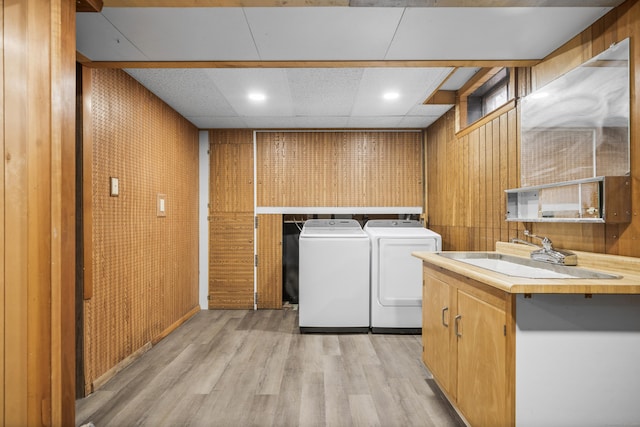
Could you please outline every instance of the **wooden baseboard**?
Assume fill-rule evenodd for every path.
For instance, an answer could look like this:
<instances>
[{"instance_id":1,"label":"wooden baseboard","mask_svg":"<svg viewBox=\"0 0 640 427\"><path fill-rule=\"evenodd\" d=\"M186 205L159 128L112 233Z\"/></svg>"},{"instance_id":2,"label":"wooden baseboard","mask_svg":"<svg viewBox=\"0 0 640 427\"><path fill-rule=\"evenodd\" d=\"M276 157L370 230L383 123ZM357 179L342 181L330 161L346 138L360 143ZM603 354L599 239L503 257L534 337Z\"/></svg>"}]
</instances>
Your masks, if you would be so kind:
<instances>
[{"instance_id":1,"label":"wooden baseboard","mask_svg":"<svg viewBox=\"0 0 640 427\"><path fill-rule=\"evenodd\" d=\"M85 389L87 395L92 393L100 388L114 376L132 363L149 350L160 341L201 310L200 309L199 305L197 305L175 322L163 331L157 336L130 355L121 361L112 368L98 378L92 383L87 385L86 390Z\"/></svg>"},{"instance_id":2,"label":"wooden baseboard","mask_svg":"<svg viewBox=\"0 0 640 427\"><path fill-rule=\"evenodd\" d=\"M200 307L201 306L197 305L175 322L163 331L151 341L151 344L154 345L156 344L172 332L189 319L193 316L200 311Z\"/></svg>"},{"instance_id":3,"label":"wooden baseboard","mask_svg":"<svg viewBox=\"0 0 640 427\"><path fill-rule=\"evenodd\" d=\"M92 383L88 385L86 392L87 395L93 393L101 387L119 372L121 371L132 363L149 350L153 345L149 342L143 346L127 357L118 363L113 367L98 378Z\"/></svg>"}]
</instances>

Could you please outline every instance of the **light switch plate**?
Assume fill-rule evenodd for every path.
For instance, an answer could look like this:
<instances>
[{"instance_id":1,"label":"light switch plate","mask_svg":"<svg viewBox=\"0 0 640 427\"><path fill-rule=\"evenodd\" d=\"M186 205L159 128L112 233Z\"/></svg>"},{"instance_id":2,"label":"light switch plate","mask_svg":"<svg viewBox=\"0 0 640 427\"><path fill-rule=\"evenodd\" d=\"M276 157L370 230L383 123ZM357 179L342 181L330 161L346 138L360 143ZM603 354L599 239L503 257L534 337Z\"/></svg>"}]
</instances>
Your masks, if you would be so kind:
<instances>
[{"instance_id":1,"label":"light switch plate","mask_svg":"<svg viewBox=\"0 0 640 427\"><path fill-rule=\"evenodd\" d=\"M162 194L158 193L157 196L157 217L165 217L166 215L166 207L167 209L166 200L166 194Z\"/></svg>"},{"instance_id":2,"label":"light switch plate","mask_svg":"<svg viewBox=\"0 0 640 427\"><path fill-rule=\"evenodd\" d=\"M110 196L115 197L119 196L119 181L117 177L110 177Z\"/></svg>"}]
</instances>

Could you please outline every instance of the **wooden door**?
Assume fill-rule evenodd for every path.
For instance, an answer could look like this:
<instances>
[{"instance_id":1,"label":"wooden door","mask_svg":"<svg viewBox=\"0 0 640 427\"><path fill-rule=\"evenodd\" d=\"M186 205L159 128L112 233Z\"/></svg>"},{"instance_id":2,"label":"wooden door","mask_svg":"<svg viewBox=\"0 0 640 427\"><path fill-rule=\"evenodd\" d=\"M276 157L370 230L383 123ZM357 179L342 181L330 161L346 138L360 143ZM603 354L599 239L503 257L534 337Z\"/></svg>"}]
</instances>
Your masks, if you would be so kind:
<instances>
[{"instance_id":1,"label":"wooden door","mask_svg":"<svg viewBox=\"0 0 640 427\"><path fill-rule=\"evenodd\" d=\"M257 305L259 309L278 309L282 308L282 250L283 222L282 215L276 214L265 214L258 215L257 232Z\"/></svg>"},{"instance_id":2,"label":"wooden door","mask_svg":"<svg viewBox=\"0 0 640 427\"><path fill-rule=\"evenodd\" d=\"M217 130L210 132L210 168L209 223L209 309L223 308L228 309L251 309L254 305L254 232L253 138L251 131Z\"/></svg>"},{"instance_id":3,"label":"wooden door","mask_svg":"<svg viewBox=\"0 0 640 427\"><path fill-rule=\"evenodd\" d=\"M463 291L458 291L457 301L460 318L458 331L457 402L459 408L471 425L479 427L496 427L509 426L506 373L506 360L505 311L487 303Z\"/></svg>"},{"instance_id":4,"label":"wooden door","mask_svg":"<svg viewBox=\"0 0 640 427\"><path fill-rule=\"evenodd\" d=\"M448 284L432 276L425 274L423 289L423 327L422 331L423 349L423 361L440 385L451 397L455 398L455 388L451 386L451 350L450 343L453 315L450 296L451 292Z\"/></svg>"}]
</instances>

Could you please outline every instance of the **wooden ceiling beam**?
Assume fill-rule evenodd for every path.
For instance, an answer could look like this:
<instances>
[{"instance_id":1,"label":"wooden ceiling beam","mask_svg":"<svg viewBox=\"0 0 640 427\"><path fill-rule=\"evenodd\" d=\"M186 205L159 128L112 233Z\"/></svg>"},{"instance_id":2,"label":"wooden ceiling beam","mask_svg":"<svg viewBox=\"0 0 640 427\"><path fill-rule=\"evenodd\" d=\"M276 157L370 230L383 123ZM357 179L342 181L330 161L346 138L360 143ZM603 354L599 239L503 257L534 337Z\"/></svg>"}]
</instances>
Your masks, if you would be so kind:
<instances>
[{"instance_id":1,"label":"wooden ceiling beam","mask_svg":"<svg viewBox=\"0 0 640 427\"><path fill-rule=\"evenodd\" d=\"M456 91L444 90L439 90L435 92L429 97L425 100L424 105L454 105L456 100Z\"/></svg>"},{"instance_id":2,"label":"wooden ceiling beam","mask_svg":"<svg viewBox=\"0 0 640 427\"><path fill-rule=\"evenodd\" d=\"M350 0L349 5L353 7L615 7L623 3L625 0Z\"/></svg>"},{"instance_id":3,"label":"wooden ceiling beam","mask_svg":"<svg viewBox=\"0 0 640 427\"><path fill-rule=\"evenodd\" d=\"M118 69L129 68L367 68L390 67L493 67L529 67L538 64L540 60L402 60L386 61L379 61L97 61L85 62L84 65L94 68L114 68Z\"/></svg>"},{"instance_id":4,"label":"wooden ceiling beam","mask_svg":"<svg viewBox=\"0 0 640 427\"><path fill-rule=\"evenodd\" d=\"M308 6L313 7L347 6L356 7L615 7L621 4L625 0L104 0L104 6L109 7L281 7L285 6L292 7ZM79 0L79 2L93 2L102 0Z\"/></svg>"},{"instance_id":5,"label":"wooden ceiling beam","mask_svg":"<svg viewBox=\"0 0 640 427\"><path fill-rule=\"evenodd\" d=\"M76 0L76 12L100 12L103 7L103 0Z\"/></svg>"}]
</instances>

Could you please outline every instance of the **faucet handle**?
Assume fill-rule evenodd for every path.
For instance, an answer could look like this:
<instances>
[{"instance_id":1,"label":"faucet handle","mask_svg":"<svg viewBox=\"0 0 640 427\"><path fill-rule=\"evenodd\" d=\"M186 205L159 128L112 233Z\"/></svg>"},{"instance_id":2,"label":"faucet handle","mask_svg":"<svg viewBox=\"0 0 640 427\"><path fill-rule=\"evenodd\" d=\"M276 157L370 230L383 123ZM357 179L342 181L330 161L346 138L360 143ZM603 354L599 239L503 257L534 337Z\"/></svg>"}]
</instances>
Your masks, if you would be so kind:
<instances>
[{"instance_id":1,"label":"faucet handle","mask_svg":"<svg viewBox=\"0 0 640 427\"><path fill-rule=\"evenodd\" d=\"M530 232L529 230L525 229L524 231L524 235L528 237L530 237L538 239L542 242L542 245L545 250L552 250L552 241L547 237L540 237Z\"/></svg>"}]
</instances>

